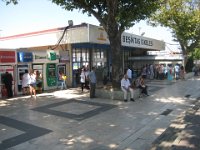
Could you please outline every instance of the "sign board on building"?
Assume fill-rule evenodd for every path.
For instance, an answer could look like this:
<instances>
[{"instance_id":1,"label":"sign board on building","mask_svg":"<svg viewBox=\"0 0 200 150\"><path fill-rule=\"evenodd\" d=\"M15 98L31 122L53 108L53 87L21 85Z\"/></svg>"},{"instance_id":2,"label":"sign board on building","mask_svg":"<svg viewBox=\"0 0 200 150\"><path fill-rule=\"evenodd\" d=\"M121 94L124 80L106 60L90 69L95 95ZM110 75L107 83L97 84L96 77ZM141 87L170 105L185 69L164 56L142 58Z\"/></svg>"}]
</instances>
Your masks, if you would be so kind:
<instances>
[{"instance_id":1,"label":"sign board on building","mask_svg":"<svg viewBox=\"0 0 200 150\"><path fill-rule=\"evenodd\" d=\"M48 54L47 51L34 51L33 54L33 63L47 63L51 62L54 63L58 63L59 61L59 59L57 57L59 57L59 55L57 51L55 51L56 54L56 60L52 60L48 58Z\"/></svg>"},{"instance_id":2,"label":"sign board on building","mask_svg":"<svg viewBox=\"0 0 200 150\"><path fill-rule=\"evenodd\" d=\"M0 63L15 63L16 61L15 51L0 51Z\"/></svg>"},{"instance_id":3,"label":"sign board on building","mask_svg":"<svg viewBox=\"0 0 200 150\"><path fill-rule=\"evenodd\" d=\"M33 56L32 52L17 52L18 63L19 62L32 62L33 60Z\"/></svg>"},{"instance_id":4,"label":"sign board on building","mask_svg":"<svg viewBox=\"0 0 200 150\"><path fill-rule=\"evenodd\" d=\"M69 51L59 51L60 58L60 62L65 63L65 62L69 62L70 60Z\"/></svg>"},{"instance_id":5,"label":"sign board on building","mask_svg":"<svg viewBox=\"0 0 200 150\"><path fill-rule=\"evenodd\" d=\"M122 46L132 47L139 48L147 49L158 50L164 50L165 48L165 43L162 41L157 40L136 35L128 33L123 32L121 38L121 42Z\"/></svg>"},{"instance_id":6,"label":"sign board on building","mask_svg":"<svg viewBox=\"0 0 200 150\"><path fill-rule=\"evenodd\" d=\"M164 50L165 48L165 43L162 41L157 40L145 37L132 34L124 32L123 32L121 36L121 45L124 46L138 48L148 49L157 50ZM102 27L95 26L93 25L89 25L89 42L94 43L106 44L110 44L107 33L106 32Z\"/></svg>"},{"instance_id":7,"label":"sign board on building","mask_svg":"<svg viewBox=\"0 0 200 150\"><path fill-rule=\"evenodd\" d=\"M47 53L47 58L52 61L57 59L57 57L56 52L52 50L48 50Z\"/></svg>"}]
</instances>

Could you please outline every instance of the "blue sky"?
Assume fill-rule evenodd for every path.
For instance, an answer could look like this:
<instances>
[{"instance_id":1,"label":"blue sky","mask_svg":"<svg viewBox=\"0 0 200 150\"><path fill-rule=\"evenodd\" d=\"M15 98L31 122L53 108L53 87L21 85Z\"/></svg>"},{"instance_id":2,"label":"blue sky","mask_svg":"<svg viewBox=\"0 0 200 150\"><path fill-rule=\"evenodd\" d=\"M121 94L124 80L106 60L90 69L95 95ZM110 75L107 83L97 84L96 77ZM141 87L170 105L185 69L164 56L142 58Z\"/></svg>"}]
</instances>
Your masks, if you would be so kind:
<instances>
[{"instance_id":1,"label":"blue sky","mask_svg":"<svg viewBox=\"0 0 200 150\"><path fill-rule=\"evenodd\" d=\"M18 34L47 29L68 26L68 20L73 20L74 25L79 24L84 22L96 25L99 25L99 23L94 17L90 17L76 10L70 12L65 10L53 3L49 0L19 0L19 4L15 5L11 4L6 6L6 4L0 0L0 21L1 19L0 28L0 36L5 36ZM169 29L161 27L153 27L146 25L146 21L142 21L134 26L135 27L130 28L127 32L135 34L140 34L144 32L144 36L160 40L163 40L168 43L174 44ZM171 45L167 44L166 50L176 50L178 49L176 45Z\"/></svg>"}]
</instances>

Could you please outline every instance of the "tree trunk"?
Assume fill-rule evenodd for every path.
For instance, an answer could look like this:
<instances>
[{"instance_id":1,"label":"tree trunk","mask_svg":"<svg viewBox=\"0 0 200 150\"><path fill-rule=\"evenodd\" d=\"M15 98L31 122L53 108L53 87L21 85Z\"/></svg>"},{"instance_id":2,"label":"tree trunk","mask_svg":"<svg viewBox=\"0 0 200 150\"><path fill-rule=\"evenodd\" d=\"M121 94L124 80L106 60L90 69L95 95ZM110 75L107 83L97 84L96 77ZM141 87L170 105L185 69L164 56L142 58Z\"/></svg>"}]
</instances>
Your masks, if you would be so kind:
<instances>
[{"instance_id":1,"label":"tree trunk","mask_svg":"<svg viewBox=\"0 0 200 150\"><path fill-rule=\"evenodd\" d=\"M110 38L110 44L111 50L112 54L111 52L112 68L112 87L115 88L119 88L120 86L120 82L123 75L123 53L121 49L121 34L117 34L115 38Z\"/></svg>"}]
</instances>

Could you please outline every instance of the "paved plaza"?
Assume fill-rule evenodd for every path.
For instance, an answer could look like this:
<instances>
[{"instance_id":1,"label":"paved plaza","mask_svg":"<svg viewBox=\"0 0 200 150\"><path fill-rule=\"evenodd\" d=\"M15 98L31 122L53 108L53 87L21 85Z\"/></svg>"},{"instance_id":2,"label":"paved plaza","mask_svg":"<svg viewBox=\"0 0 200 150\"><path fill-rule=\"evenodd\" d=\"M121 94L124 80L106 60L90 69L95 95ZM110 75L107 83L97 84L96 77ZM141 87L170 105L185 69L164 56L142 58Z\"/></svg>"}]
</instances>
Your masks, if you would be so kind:
<instances>
[{"instance_id":1,"label":"paved plaza","mask_svg":"<svg viewBox=\"0 0 200 150\"><path fill-rule=\"evenodd\" d=\"M37 99L31 99L30 96L25 96L8 99L4 99L0 100L0 150L6 149L13 150L76 150L165 150L200 150L200 109L199 111L200 103L200 79L194 77L185 80L169 81L162 81L154 80L148 82L150 96L136 99L136 102L122 102L124 101L98 98L90 99L88 91L81 92L80 88L70 89L39 94Z\"/></svg>"}]
</instances>

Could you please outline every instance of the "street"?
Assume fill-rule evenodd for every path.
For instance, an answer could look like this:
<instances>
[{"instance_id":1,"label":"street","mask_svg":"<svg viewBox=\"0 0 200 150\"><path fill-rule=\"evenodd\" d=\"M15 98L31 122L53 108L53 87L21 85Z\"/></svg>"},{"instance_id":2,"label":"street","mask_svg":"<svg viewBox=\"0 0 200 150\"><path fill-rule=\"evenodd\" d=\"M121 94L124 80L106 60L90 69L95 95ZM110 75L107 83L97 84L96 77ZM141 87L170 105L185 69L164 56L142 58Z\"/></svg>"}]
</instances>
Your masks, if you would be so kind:
<instances>
[{"instance_id":1,"label":"street","mask_svg":"<svg viewBox=\"0 0 200 150\"><path fill-rule=\"evenodd\" d=\"M46 93L39 94L37 99L31 99L30 96L24 96L13 98L0 100L0 150L6 149L13 150L41 150L45 149L52 150L108 150L112 149L121 150L145 150L156 149L156 146L162 149L172 149L171 145L176 145L177 150L180 143L182 149L188 147L198 149L200 145L198 142L187 143L184 148L183 142L177 142L177 136L170 142L164 144L160 141L166 139L163 136L169 136L166 131L173 131L168 128L178 119L188 110L195 110L196 116L199 119L199 107L195 107L200 98L200 78L192 78L186 80L168 81L159 81L157 80L149 82L149 92L150 96L136 99L136 101L124 103L123 101L97 98L90 99L88 91L81 92L81 88L74 88ZM199 134L199 122L195 126ZM191 116L192 113L187 113ZM161 134L162 138L159 137Z\"/></svg>"}]
</instances>

